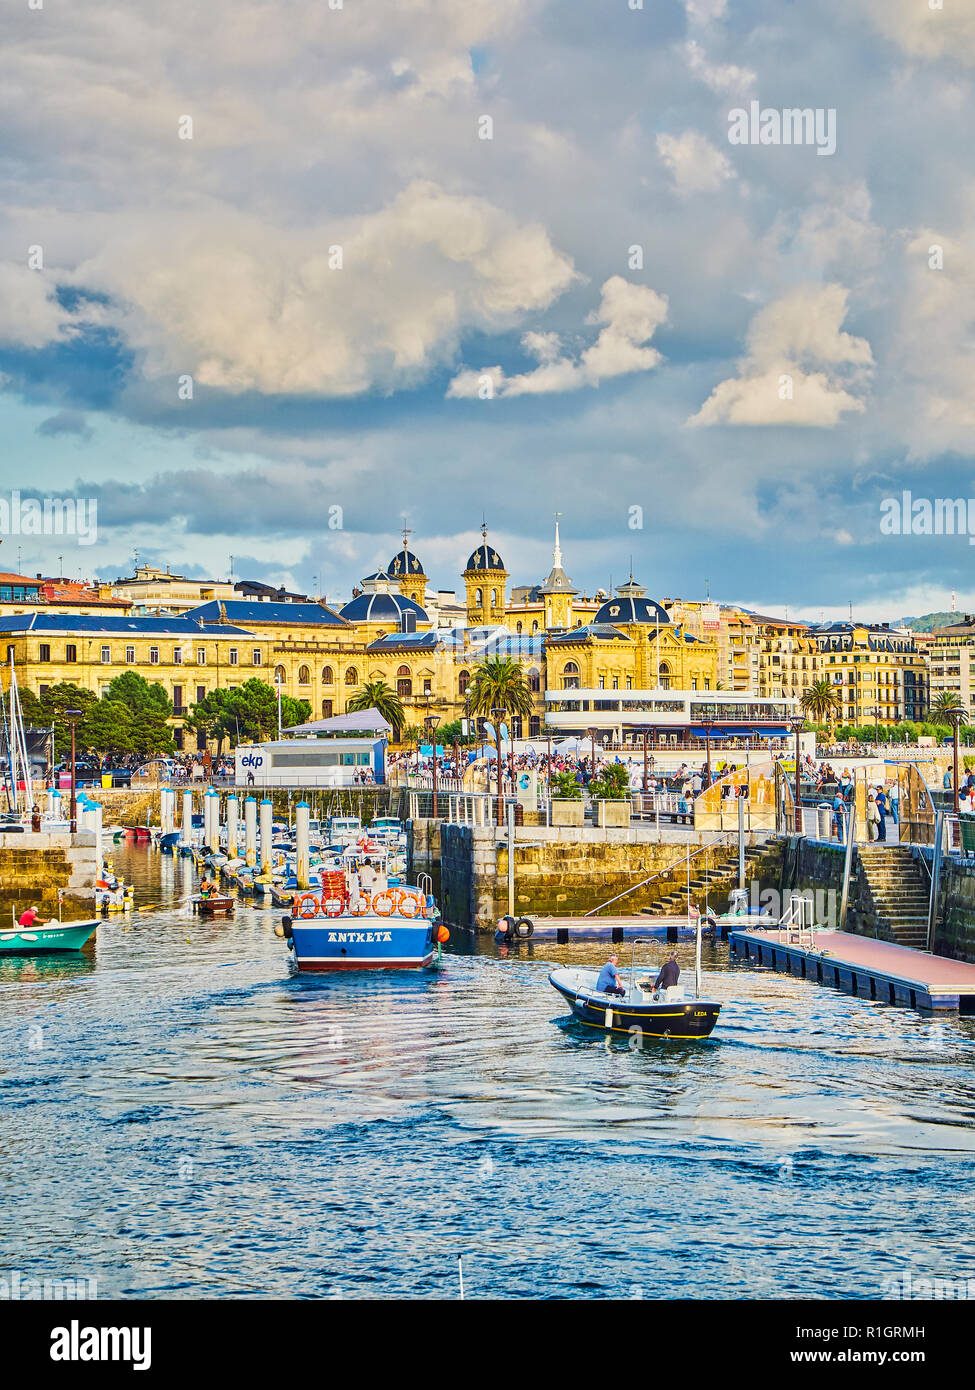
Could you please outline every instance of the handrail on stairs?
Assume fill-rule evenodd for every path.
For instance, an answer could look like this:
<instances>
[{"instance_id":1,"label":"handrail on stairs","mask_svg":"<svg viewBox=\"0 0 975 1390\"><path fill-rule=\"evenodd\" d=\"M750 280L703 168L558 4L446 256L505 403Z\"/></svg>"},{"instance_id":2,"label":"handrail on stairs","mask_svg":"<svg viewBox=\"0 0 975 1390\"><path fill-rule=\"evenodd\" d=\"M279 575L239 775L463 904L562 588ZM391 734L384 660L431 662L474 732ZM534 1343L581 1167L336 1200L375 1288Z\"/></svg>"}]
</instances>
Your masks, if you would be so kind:
<instances>
[{"instance_id":1,"label":"handrail on stairs","mask_svg":"<svg viewBox=\"0 0 975 1390\"><path fill-rule=\"evenodd\" d=\"M712 841L703 844L693 851L674 863L635 884L607 901L598 905L582 916L589 917L631 893L661 877L668 875L707 849L726 842L730 835L737 835L737 831L730 831L722 834Z\"/></svg>"}]
</instances>

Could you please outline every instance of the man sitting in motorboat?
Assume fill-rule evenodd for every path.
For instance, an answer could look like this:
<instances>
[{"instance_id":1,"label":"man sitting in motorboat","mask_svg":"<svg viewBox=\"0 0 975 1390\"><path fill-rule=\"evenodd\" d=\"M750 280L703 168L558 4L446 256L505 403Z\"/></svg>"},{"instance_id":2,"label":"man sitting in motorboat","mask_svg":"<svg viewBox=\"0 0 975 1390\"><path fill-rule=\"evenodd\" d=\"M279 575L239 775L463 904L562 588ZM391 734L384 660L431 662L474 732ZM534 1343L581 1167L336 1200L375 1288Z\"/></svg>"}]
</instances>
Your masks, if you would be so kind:
<instances>
[{"instance_id":1,"label":"man sitting in motorboat","mask_svg":"<svg viewBox=\"0 0 975 1390\"><path fill-rule=\"evenodd\" d=\"M45 925L45 919L41 919L38 914L38 909L36 905L28 908L23 912L18 920L18 926L28 928Z\"/></svg>"},{"instance_id":2,"label":"man sitting in motorboat","mask_svg":"<svg viewBox=\"0 0 975 1390\"><path fill-rule=\"evenodd\" d=\"M618 955L614 953L610 955L609 959L602 969L598 978L596 986L596 991L621 997L625 997L626 990L623 986L617 969Z\"/></svg>"},{"instance_id":3,"label":"man sitting in motorboat","mask_svg":"<svg viewBox=\"0 0 975 1390\"><path fill-rule=\"evenodd\" d=\"M664 998L668 997L669 990L678 984L680 972L676 951L672 951L658 973L653 986L655 992L659 991Z\"/></svg>"}]
</instances>

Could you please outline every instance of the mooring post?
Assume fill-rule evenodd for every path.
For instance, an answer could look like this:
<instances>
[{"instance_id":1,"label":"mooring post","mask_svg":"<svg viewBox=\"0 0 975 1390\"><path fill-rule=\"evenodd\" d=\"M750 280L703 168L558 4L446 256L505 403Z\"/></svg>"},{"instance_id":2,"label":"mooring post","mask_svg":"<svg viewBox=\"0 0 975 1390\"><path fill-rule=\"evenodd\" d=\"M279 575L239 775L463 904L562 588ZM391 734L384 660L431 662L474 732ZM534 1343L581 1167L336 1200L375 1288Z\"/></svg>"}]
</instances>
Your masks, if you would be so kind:
<instances>
[{"instance_id":1,"label":"mooring post","mask_svg":"<svg viewBox=\"0 0 975 1390\"><path fill-rule=\"evenodd\" d=\"M508 858L507 879L508 901L508 916L514 916L515 896L515 806L513 801L508 803L507 810L507 838Z\"/></svg>"},{"instance_id":2,"label":"mooring post","mask_svg":"<svg viewBox=\"0 0 975 1390\"><path fill-rule=\"evenodd\" d=\"M938 810L935 815L933 850L928 915L926 949L933 952L940 884L944 833L944 813Z\"/></svg>"},{"instance_id":3,"label":"mooring post","mask_svg":"<svg viewBox=\"0 0 975 1390\"><path fill-rule=\"evenodd\" d=\"M192 841L192 814L193 796L192 789L186 788L183 793L182 806L181 844L190 845Z\"/></svg>"},{"instance_id":4,"label":"mooring post","mask_svg":"<svg viewBox=\"0 0 975 1390\"><path fill-rule=\"evenodd\" d=\"M301 800L296 807L296 868L297 886L299 890L307 889L309 885L310 862L309 839L309 807L307 802Z\"/></svg>"},{"instance_id":5,"label":"mooring post","mask_svg":"<svg viewBox=\"0 0 975 1390\"><path fill-rule=\"evenodd\" d=\"M739 795L737 798L738 813L738 888L743 890L745 886L745 799Z\"/></svg>"},{"instance_id":6,"label":"mooring post","mask_svg":"<svg viewBox=\"0 0 975 1390\"><path fill-rule=\"evenodd\" d=\"M238 798L235 794L228 797L226 809L227 841L228 858L233 859L237 858L238 836L239 802Z\"/></svg>"},{"instance_id":7,"label":"mooring post","mask_svg":"<svg viewBox=\"0 0 975 1390\"><path fill-rule=\"evenodd\" d=\"M257 802L253 796L249 796L245 799L244 808L245 834L245 860L247 865L252 866L256 865L257 815Z\"/></svg>"},{"instance_id":8,"label":"mooring post","mask_svg":"<svg viewBox=\"0 0 975 1390\"><path fill-rule=\"evenodd\" d=\"M272 862L272 801L268 796L261 800L259 811L260 817L260 866L262 875L270 874Z\"/></svg>"},{"instance_id":9,"label":"mooring post","mask_svg":"<svg viewBox=\"0 0 975 1390\"><path fill-rule=\"evenodd\" d=\"M846 832L847 838L845 850L844 867L839 922L839 931L845 930L849 896L849 890L855 833L856 811L856 806L854 801L848 808L846 820Z\"/></svg>"}]
</instances>

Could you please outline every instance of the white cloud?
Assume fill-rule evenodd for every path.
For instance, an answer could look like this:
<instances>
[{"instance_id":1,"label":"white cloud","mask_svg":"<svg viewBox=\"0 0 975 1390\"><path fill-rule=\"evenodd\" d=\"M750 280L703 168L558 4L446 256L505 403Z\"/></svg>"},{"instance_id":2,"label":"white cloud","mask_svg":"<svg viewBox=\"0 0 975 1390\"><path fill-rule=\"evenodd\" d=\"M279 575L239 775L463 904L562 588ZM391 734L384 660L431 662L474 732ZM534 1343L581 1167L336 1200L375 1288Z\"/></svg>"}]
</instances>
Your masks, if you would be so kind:
<instances>
[{"instance_id":1,"label":"white cloud","mask_svg":"<svg viewBox=\"0 0 975 1390\"><path fill-rule=\"evenodd\" d=\"M943 8L932 8L923 0L858 0L860 7L881 33L893 40L910 56L930 60L948 57L970 64L975 63L975 9L969 0L944 0Z\"/></svg>"},{"instance_id":2,"label":"white cloud","mask_svg":"<svg viewBox=\"0 0 975 1390\"><path fill-rule=\"evenodd\" d=\"M595 341L576 358L561 355L561 342L554 333L527 333L521 343L541 363L536 369L510 377L499 367L461 371L449 384L447 396L474 398L483 392L485 378L490 378L495 396L538 395L572 391L630 373L654 369L662 360L661 354L647 343L667 317L667 298L644 286L635 285L616 275L603 283L599 308L589 316L586 323L603 325Z\"/></svg>"},{"instance_id":3,"label":"white cloud","mask_svg":"<svg viewBox=\"0 0 975 1390\"><path fill-rule=\"evenodd\" d=\"M696 193L717 191L726 180L737 177L730 160L699 132L688 130L677 137L664 132L656 137L657 152L670 171L678 194L684 196Z\"/></svg>"},{"instance_id":4,"label":"white cloud","mask_svg":"<svg viewBox=\"0 0 975 1390\"><path fill-rule=\"evenodd\" d=\"M754 71L732 64L715 64L710 61L700 44L690 39L683 47L689 70L715 92L723 93L744 94L754 89L758 78Z\"/></svg>"},{"instance_id":5,"label":"white cloud","mask_svg":"<svg viewBox=\"0 0 975 1390\"><path fill-rule=\"evenodd\" d=\"M416 181L377 213L298 231L225 210L203 219L172 217L162 233L143 226L141 235L127 244L112 243L79 268L75 278L120 300L126 339L143 352L146 375L191 373L201 384L233 391L347 396L378 387L388 390L419 381L436 365L450 359L464 330L509 328L525 312L546 308L576 277L568 258L554 249L545 230L537 224L522 225L482 199L450 195L430 182ZM333 246L342 247L342 268L334 265Z\"/></svg>"},{"instance_id":6,"label":"white cloud","mask_svg":"<svg viewBox=\"0 0 975 1390\"><path fill-rule=\"evenodd\" d=\"M762 309L751 321L747 336L748 354L740 364L738 376L722 381L688 424L833 426L847 413L864 411L864 402L845 388L858 383L874 361L868 341L843 332L841 326L846 315L848 291L841 284L801 287Z\"/></svg>"},{"instance_id":7,"label":"white cloud","mask_svg":"<svg viewBox=\"0 0 975 1390\"><path fill-rule=\"evenodd\" d=\"M684 0L685 8L689 23L705 25L725 16L727 8L727 0Z\"/></svg>"},{"instance_id":8,"label":"white cloud","mask_svg":"<svg viewBox=\"0 0 975 1390\"><path fill-rule=\"evenodd\" d=\"M69 317L54 298L54 281L50 274L42 270L34 270L9 263L0 263L0 343L34 349L40 348L62 336Z\"/></svg>"}]
</instances>

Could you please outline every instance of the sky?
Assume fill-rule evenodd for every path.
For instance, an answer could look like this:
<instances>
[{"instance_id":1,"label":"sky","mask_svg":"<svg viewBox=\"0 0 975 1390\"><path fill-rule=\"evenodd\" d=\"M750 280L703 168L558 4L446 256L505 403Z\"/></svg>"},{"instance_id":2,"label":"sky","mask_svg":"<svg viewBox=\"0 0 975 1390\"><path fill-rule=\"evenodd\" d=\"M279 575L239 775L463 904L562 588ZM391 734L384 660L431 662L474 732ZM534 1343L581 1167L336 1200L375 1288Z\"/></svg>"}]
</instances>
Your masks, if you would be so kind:
<instances>
[{"instance_id":1,"label":"sky","mask_svg":"<svg viewBox=\"0 0 975 1390\"><path fill-rule=\"evenodd\" d=\"M551 566L554 513L559 512L565 570L588 593L634 574L656 597L713 598L781 615L885 621L951 606L975 612L974 554L967 534L913 534L881 529L884 499L975 498L975 165L975 3L965 0L293 0L130 0L67 6L39 0L7 10L0 88L0 499L58 497L98 503L95 544L67 535L3 534L0 569L117 578L140 560L199 577L249 577L339 599L398 550L403 524L434 588L456 588L483 518L515 584L538 582ZM786 144L790 110L812 112Z\"/></svg>"}]
</instances>

